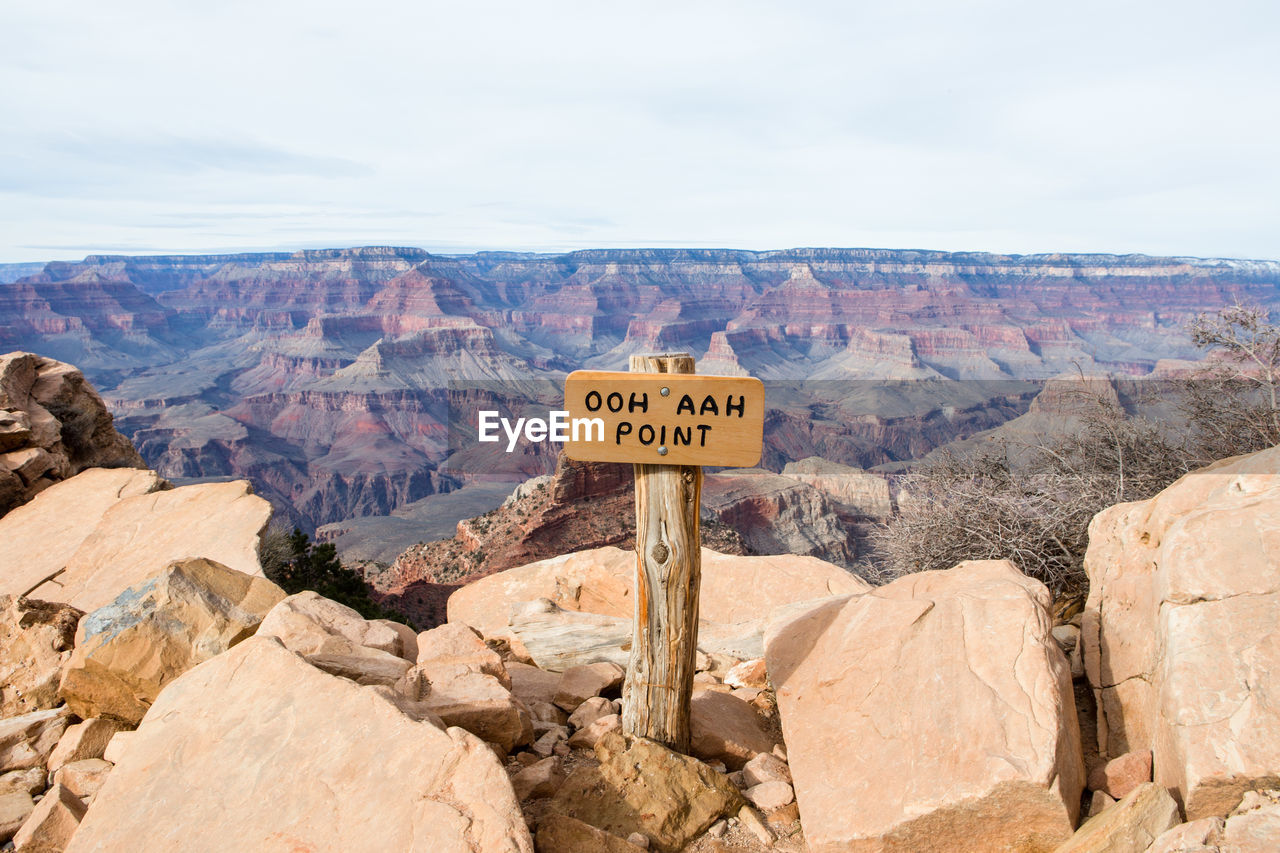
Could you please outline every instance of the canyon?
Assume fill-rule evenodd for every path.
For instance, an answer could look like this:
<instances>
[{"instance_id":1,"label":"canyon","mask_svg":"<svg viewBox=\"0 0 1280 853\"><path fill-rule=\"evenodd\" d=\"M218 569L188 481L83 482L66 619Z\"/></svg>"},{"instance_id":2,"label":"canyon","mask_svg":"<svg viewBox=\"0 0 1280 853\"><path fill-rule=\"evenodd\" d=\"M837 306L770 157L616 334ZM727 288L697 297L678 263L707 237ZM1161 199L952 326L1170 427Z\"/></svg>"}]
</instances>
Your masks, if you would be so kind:
<instances>
[{"instance_id":1,"label":"canyon","mask_svg":"<svg viewBox=\"0 0 1280 853\"><path fill-rule=\"evenodd\" d=\"M370 247L273 253L193 256L97 256L34 267L7 267L0 288L0 351L24 350L76 364L100 390L119 428L160 475L179 483L243 476L276 507L278 517L311 533L326 525L338 531L470 488L493 502L520 481L555 470L554 449L528 445L509 455L473 442L475 408L519 409L553 402L559 379L576 368L623 369L632 351L682 350L697 356L701 373L751 374L767 381L768 407L762 475L812 456L863 469L902 463L1025 414L1043 379L1074 371L1155 377L1199 356L1184 328L1198 314L1240 301L1273 307L1280 303L1280 262L1062 254L1025 256L872 249L800 249L760 252L709 249L595 250L556 254L493 252L447 257L412 248ZM476 501L462 500L457 519L476 515Z\"/></svg>"}]
</instances>

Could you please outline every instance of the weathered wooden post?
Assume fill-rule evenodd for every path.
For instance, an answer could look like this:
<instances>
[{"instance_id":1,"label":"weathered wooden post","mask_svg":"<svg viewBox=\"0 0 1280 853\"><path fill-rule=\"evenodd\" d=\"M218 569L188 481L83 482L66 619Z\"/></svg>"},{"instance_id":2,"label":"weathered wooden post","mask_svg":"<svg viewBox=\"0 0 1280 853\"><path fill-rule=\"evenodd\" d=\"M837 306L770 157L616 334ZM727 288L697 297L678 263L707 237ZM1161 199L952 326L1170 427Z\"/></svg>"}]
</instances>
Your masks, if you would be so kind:
<instances>
[{"instance_id":1,"label":"weathered wooden post","mask_svg":"<svg viewBox=\"0 0 1280 853\"><path fill-rule=\"evenodd\" d=\"M702 477L701 466L634 463L637 555L632 649L623 694L622 726L627 734L650 738L683 753L690 747L690 706L697 645L701 572L700 547L700 500ZM694 374L695 360L688 354L630 356L630 371L636 373Z\"/></svg>"},{"instance_id":2,"label":"weathered wooden post","mask_svg":"<svg viewBox=\"0 0 1280 853\"><path fill-rule=\"evenodd\" d=\"M637 527L633 638L623 696L623 729L627 734L649 738L686 753L690 745L690 703L696 658L701 570L699 513L703 465L748 466L758 464L762 449L764 389L758 378L697 376L693 358L687 353L630 356L630 373L575 371L566 379L565 400L572 426L565 453L580 461L632 462L635 466Z\"/></svg>"}]
</instances>

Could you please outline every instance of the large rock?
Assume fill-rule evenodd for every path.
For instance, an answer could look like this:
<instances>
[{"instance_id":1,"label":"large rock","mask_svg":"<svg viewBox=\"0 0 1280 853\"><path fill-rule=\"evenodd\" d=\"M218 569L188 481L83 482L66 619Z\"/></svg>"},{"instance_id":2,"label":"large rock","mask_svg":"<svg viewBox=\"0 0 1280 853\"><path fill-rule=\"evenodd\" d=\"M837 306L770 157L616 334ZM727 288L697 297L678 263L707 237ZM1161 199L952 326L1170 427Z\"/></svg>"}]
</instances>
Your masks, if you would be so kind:
<instances>
[{"instance_id":1,"label":"large rock","mask_svg":"<svg viewBox=\"0 0 1280 853\"><path fill-rule=\"evenodd\" d=\"M31 595L64 601L87 612L105 606L126 589L156 574L172 561L204 557L249 575L263 576L259 561L259 543L271 516L270 504L253 494L248 481L201 484L137 494L116 501L107 507L93 529L65 559L65 571L53 580L36 587ZM19 581L11 581L7 572L2 576L20 591L49 573L22 570ZM37 527L32 527L25 548L38 550L42 546ZM131 479L129 489L150 488L146 477Z\"/></svg>"},{"instance_id":2,"label":"large rock","mask_svg":"<svg viewBox=\"0 0 1280 853\"><path fill-rule=\"evenodd\" d=\"M1072 834L1083 784L1081 750L1068 664L1051 635L1050 598L1043 585L1022 575L1006 561L976 561L947 570L910 575L864 595L828 601L773 627L767 640L767 666L774 684L800 813L810 850L1051 850Z\"/></svg>"},{"instance_id":3,"label":"large rock","mask_svg":"<svg viewBox=\"0 0 1280 853\"><path fill-rule=\"evenodd\" d=\"M163 687L190 668L226 650L252 635L269 610L286 596L280 588L264 578L247 575L207 559L190 559L173 562L156 576L121 593L115 601L83 617L77 630L75 649L61 679L60 693L72 711L82 718L108 717L134 724L140 721Z\"/></svg>"},{"instance_id":4,"label":"large rock","mask_svg":"<svg viewBox=\"0 0 1280 853\"><path fill-rule=\"evenodd\" d=\"M0 516L29 500L54 483L67 479L88 468L146 467L133 445L114 429L112 417L99 396L76 367L31 353L13 352L0 356Z\"/></svg>"},{"instance_id":5,"label":"large rock","mask_svg":"<svg viewBox=\"0 0 1280 853\"><path fill-rule=\"evenodd\" d=\"M194 851L253 850L310 850L532 853L532 844L507 776L488 746L460 729L443 730L405 715L377 690L320 672L272 638L255 637L182 676L162 693L94 801L67 851L133 849L141 837L154 849Z\"/></svg>"},{"instance_id":6,"label":"large rock","mask_svg":"<svg viewBox=\"0 0 1280 853\"><path fill-rule=\"evenodd\" d=\"M399 654L403 644L397 631L378 621L365 620L355 610L311 591L304 591L280 600L266 615L257 631L259 636L275 637L287 648L303 656L311 663L330 673L366 684L394 685L414 665Z\"/></svg>"},{"instance_id":7,"label":"large rock","mask_svg":"<svg viewBox=\"0 0 1280 853\"><path fill-rule=\"evenodd\" d=\"M622 838L570 817L552 813L539 823L536 839L538 853L640 853L646 849L633 844Z\"/></svg>"},{"instance_id":8,"label":"large rock","mask_svg":"<svg viewBox=\"0 0 1280 853\"><path fill-rule=\"evenodd\" d=\"M422 633L416 637L416 661L419 667L430 679L433 672L459 667L493 676L507 688L511 688L511 680L500 656L486 644L481 636L468 626L455 623L442 625Z\"/></svg>"},{"instance_id":9,"label":"large rock","mask_svg":"<svg viewBox=\"0 0 1280 853\"><path fill-rule=\"evenodd\" d=\"M0 773L37 767L42 769L68 726L70 713L64 708L39 710L15 717L0 720Z\"/></svg>"},{"instance_id":10,"label":"large rock","mask_svg":"<svg viewBox=\"0 0 1280 853\"><path fill-rule=\"evenodd\" d=\"M1223 461L1185 476L1150 500L1111 507L1093 519L1085 565L1091 581L1082 634L1086 672L1098 698L1099 744L1105 758L1150 749L1155 783L1176 790L1189 819L1227 815L1249 789L1277 786L1280 776L1280 532L1280 448Z\"/></svg>"},{"instance_id":11,"label":"large rock","mask_svg":"<svg viewBox=\"0 0 1280 853\"><path fill-rule=\"evenodd\" d=\"M13 841L18 850L45 851L60 851L65 849L85 814L86 807L76 794L62 784L55 784L44 796L15 835Z\"/></svg>"},{"instance_id":12,"label":"large rock","mask_svg":"<svg viewBox=\"0 0 1280 853\"><path fill-rule=\"evenodd\" d=\"M1054 853L1128 853L1145 850L1164 833L1179 823L1179 813L1177 804L1165 789L1153 783L1143 783L1099 815L1090 819L1064 844Z\"/></svg>"},{"instance_id":13,"label":"large rock","mask_svg":"<svg viewBox=\"0 0 1280 853\"><path fill-rule=\"evenodd\" d=\"M456 725L509 752L517 745L529 743L533 740L533 722L528 708L511 694L511 680L501 659L472 628L458 624L445 624L417 636L417 663L406 675L400 691L450 725Z\"/></svg>"},{"instance_id":14,"label":"large rock","mask_svg":"<svg viewBox=\"0 0 1280 853\"><path fill-rule=\"evenodd\" d=\"M102 718L90 718L68 727L47 761L46 765L49 774L53 774L63 765L88 759L99 759L103 757L109 743L117 733L128 730L128 726L120 721Z\"/></svg>"},{"instance_id":15,"label":"large rock","mask_svg":"<svg viewBox=\"0 0 1280 853\"><path fill-rule=\"evenodd\" d=\"M649 837L654 847L662 851L677 851L708 828L719 817L736 813L744 803L740 794L727 778L694 759L679 754L647 739L634 739L629 746L619 733L605 734L594 747L600 766L581 765L573 772L553 800L552 810L624 838L635 831Z\"/></svg>"},{"instance_id":16,"label":"large rock","mask_svg":"<svg viewBox=\"0 0 1280 853\"><path fill-rule=\"evenodd\" d=\"M0 595L0 718L20 715L31 711L55 707L60 702L57 691L61 668L70 656L77 623L83 614L79 610L62 604L17 598Z\"/></svg>"},{"instance_id":17,"label":"large rock","mask_svg":"<svg viewBox=\"0 0 1280 853\"><path fill-rule=\"evenodd\" d=\"M460 727L509 753L515 746L532 742L534 733L532 719L527 708L493 676L459 665L432 669L425 689L417 689L409 698L421 703L423 707L440 718L445 724ZM411 678L415 672L423 672L420 665L408 673Z\"/></svg>"},{"instance_id":18,"label":"large rock","mask_svg":"<svg viewBox=\"0 0 1280 853\"><path fill-rule=\"evenodd\" d=\"M743 699L721 691L704 689L695 691L691 703L691 754L708 761L722 761L730 770L738 770L758 754L771 752L775 744L772 738L767 734L755 709Z\"/></svg>"},{"instance_id":19,"label":"large rock","mask_svg":"<svg viewBox=\"0 0 1280 853\"><path fill-rule=\"evenodd\" d=\"M1221 842L1221 853L1273 853L1280 848L1280 791L1271 790L1260 796L1253 792L1246 794L1241 805L1230 818L1225 821Z\"/></svg>"},{"instance_id":20,"label":"large rock","mask_svg":"<svg viewBox=\"0 0 1280 853\"><path fill-rule=\"evenodd\" d=\"M0 792L0 846L10 840L32 814L35 806L31 794L25 791L13 791L9 792Z\"/></svg>"},{"instance_id":21,"label":"large rock","mask_svg":"<svg viewBox=\"0 0 1280 853\"><path fill-rule=\"evenodd\" d=\"M169 488L169 484L152 471L128 468L116 469L95 468L86 470L46 489L29 502L0 517L0 540L7 544L0 557L0 590L16 596L66 566L87 537L95 533L106 511L123 499ZM41 594L56 600L65 600L65 594L58 584L50 583L40 587ZM65 573L57 579L62 584L66 584Z\"/></svg>"},{"instance_id":22,"label":"large rock","mask_svg":"<svg viewBox=\"0 0 1280 853\"><path fill-rule=\"evenodd\" d=\"M448 621L469 624L488 637L504 635L513 604L547 598L560 608L629 619L633 616L634 551L604 547L543 560L494 574L469 584L455 592L448 600ZM862 592L870 588L866 582L842 568L814 557L788 556L733 556L703 548L700 617L704 622L731 624L755 621L779 606L824 597Z\"/></svg>"}]
</instances>

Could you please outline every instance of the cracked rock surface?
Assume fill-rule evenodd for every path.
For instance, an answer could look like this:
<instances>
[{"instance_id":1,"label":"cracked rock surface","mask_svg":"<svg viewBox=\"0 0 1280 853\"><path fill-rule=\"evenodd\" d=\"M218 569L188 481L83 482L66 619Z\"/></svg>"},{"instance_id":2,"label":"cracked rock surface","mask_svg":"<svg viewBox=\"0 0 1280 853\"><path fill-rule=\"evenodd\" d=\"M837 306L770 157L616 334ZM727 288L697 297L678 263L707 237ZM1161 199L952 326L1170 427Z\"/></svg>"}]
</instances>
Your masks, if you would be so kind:
<instances>
[{"instance_id":1,"label":"cracked rock surface","mask_svg":"<svg viewBox=\"0 0 1280 853\"><path fill-rule=\"evenodd\" d=\"M1229 814L1247 790L1274 787L1280 780L1280 447L1223 461L1187 475L1150 500L1114 506L1094 517L1085 564L1091 582L1082 635L1087 677L1098 699L1100 747L1106 757L1146 748L1152 750L1155 782L1178 792L1189 819Z\"/></svg>"},{"instance_id":2,"label":"cracked rock surface","mask_svg":"<svg viewBox=\"0 0 1280 853\"><path fill-rule=\"evenodd\" d=\"M775 687L800 814L810 851L946 849L985 850L1052 850L1071 835L1083 785L1083 767L1068 664L1052 636L1048 590L1004 561L970 561L949 570L910 575L869 593L824 601L797 616L775 622L766 637L768 670Z\"/></svg>"}]
</instances>

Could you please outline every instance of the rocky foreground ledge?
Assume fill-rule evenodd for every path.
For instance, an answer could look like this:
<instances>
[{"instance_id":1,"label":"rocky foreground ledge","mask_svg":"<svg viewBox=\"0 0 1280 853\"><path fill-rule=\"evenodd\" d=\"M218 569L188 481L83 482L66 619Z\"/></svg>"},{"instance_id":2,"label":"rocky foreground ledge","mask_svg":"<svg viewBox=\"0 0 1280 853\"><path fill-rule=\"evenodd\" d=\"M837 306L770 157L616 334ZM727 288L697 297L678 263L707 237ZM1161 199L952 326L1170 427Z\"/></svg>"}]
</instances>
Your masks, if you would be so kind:
<instances>
[{"instance_id":1,"label":"rocky foreground ledge","mask_svg":"<svg viewBox=\"0 0 1280 853\"><path fill-rule=\"evenodd\" d=\"M1096 518L1088 559L1092 593L1082 615L1059 623L1045 588L1004 561L972 562L871 588L839 568L812 558L704 555L703 615L690 756L621 734L618 700L629 636L628 553L608 547L512 568L466 587L450 600L448 623L424 632L360 615L312 592L289 596L261 575L257 554L269 509L241 483L170 488L148 471L90 468L50 484L0 519L0 841L19 850L367 850L711 853L715 851L1099 851L1244 853L1280 849L1279 603L1280 448L1190 474L1150 501L1115 507Z\"/></svg>"}]
</instances>

